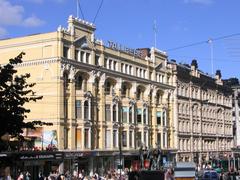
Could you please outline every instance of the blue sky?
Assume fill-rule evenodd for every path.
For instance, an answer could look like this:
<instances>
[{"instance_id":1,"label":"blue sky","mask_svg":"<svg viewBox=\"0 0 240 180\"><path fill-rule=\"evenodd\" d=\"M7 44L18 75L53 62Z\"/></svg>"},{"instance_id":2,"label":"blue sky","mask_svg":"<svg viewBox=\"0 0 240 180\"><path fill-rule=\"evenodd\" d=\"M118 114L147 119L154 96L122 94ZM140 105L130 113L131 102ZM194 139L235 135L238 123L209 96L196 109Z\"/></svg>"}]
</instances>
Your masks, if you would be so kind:
<instances>
[{"instance_id":1,"label":"blue sky","mask_svg":"<svg viewBox=\"0 0 240 180\"><path fill-rule=\"evenodd\" d=\"M211 74L211 50L210 46L206 41L211 38L214 39L220 37L233 34L240 33L240 25L238 19L240 15L239 9L240 5L240 0L104 0L100 11L95 22L97 28L96 33L96 37L106 42L111 40L132 48L147 47L152 47L154 44L154 21L156 21L157 31L157 48L163 50L167 50L170 59L174 59L182 63L190 63L193 58L197 59L201 70L207 73ZM37 33L55 31L59 25L67 26L67 17L72 14L76 16L76 0L0 0L0 38L4 38L20 36ZM212 55L214 72L219 68L222 72L223 78L235 77L240 78L240 34L232 37L212 41ZM100 5L102 0L80 0L81 7L85 19L92 22ZM168 50L176 47L181 47L190 44L204 41L206 42L196 46L174 50Z\"/></svg>"}]
</instances>

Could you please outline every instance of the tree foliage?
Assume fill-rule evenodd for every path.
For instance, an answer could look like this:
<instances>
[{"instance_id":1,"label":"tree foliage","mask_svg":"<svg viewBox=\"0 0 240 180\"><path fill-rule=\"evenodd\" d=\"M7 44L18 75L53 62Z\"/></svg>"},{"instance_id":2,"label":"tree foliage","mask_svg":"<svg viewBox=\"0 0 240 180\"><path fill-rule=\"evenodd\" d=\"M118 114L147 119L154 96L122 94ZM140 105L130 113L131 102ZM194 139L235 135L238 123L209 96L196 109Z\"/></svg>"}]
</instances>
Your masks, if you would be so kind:
<instances>
[{"instance_id":1,"label":"tree foliage","mask_svg":"<svg viewBox=\"0 0 240 180\"><path fill-rule=\"evenodd\" d=\"M40 121L36 121L26 122L23 120L28 117L26 114L30 112L30 109L25 109L24 104L32 101L36 102L38 100L42 99L42 96L36 96L34 91L30 88L34 87L35 83L27 83L27 80L30 76L29 72L23 75L18 75L15 66L22 63L22 58L25 53L23 52L18 55L18 56L14 58L9 60L9 63L3 66L0 66L0 137L6 134L17 137L21 137L24 128L29 128L34 129L36 125L50 125L50 123L45 123Z\"/></svg>"}]
</instances>

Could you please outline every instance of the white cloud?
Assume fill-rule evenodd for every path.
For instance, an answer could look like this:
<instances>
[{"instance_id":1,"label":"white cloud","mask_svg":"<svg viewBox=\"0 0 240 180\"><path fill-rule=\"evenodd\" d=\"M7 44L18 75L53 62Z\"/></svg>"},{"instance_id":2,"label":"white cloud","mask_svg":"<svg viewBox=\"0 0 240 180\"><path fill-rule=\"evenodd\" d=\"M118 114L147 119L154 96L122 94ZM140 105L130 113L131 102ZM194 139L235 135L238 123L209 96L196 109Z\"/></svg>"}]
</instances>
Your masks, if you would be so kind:
<instances>
[{"instance_id":1,"label":"white cloud","mask_svg":"<svg viewBox=\"0 0 240 180\"><path fill-rule=\"evenodd\" d=\"M0 24L3 25L17 25L21 23L23 14L24 12L24 8L21 6L17 5L13 5L9 2L5 0L0 0Z\"/></svg>"},{"instance_id":2,"label":"white cloud","mask_svg":"<svg viewBox=\"0 0 240 180\"><path fill-rule=\"evenodd\" d=\"M0 0L0 25L5 26L15 25L18 26L35 27L43 25L45 22L35 16L32 16L24 18L24 7L19 5L15 5L11 4L9 0ZM41 0L30 0L32 1L39 2L43 0Z\"/></svg>"},{"instance_id":3,"label":"white cloud","mask_svg":"<svg viewBox=\"0 0 240 180\"><path fill-rule=\"evenodd\" d=\"M184 0L184 3L192 3L205 5L209 5L213 3L213 0Z\"/></svg>"},{"instance_id":4,"label":"white cloud","mask_svg":"<svg viewBox=\"0 0 240 180\"><path fill-rule=\"evenodd\" d=\"M34 16L26 18L23 22L23 25L27 27L37 27L42 25L46 23L42 20Z\"/></svg>"},{"instance_id":5,"label":"white cloud","mask_svg":"<svg viewBox=\"0 0 240 180\"><path fill-rule=\"evenodd\" d=\"M0 28L0 38L5 36L7 33L6 29L5 29L1 27Z\"/></svg>"}]
</instances>

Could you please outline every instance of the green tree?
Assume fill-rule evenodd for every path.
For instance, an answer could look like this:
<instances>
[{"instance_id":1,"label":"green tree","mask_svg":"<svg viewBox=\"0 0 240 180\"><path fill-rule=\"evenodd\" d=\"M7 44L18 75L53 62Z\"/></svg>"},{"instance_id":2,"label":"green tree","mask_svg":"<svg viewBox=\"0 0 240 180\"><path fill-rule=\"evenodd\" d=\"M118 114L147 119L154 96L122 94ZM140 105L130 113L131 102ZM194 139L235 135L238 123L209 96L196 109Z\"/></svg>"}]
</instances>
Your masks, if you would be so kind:
<instances>
[{"instance_id":1,"label":"green tree","mask_svg":"<svg viewBox=\"0 0 240 180\"><path fill-rule=\"evenodd\" d=\"M9 60L9 63L3 66L0 66L0 138L4 135L8 134L13 137L22 137L23 129L28 128L35 129L35 125L51 125L51 123L47 123L39 121L24 122L24 119L28 117L26 114L30 112L30 109L27 109L24 107L25 103L42 99L42 96L36 96L34 91L30 88L34 87L35 83L27 83L27 80L30 76L29 72L23 75L17 75L17 71L15 66L22 63L22 58L25 53L23 52L18 55L18 56L14 58Z\"/></svg>"}]
</instances>

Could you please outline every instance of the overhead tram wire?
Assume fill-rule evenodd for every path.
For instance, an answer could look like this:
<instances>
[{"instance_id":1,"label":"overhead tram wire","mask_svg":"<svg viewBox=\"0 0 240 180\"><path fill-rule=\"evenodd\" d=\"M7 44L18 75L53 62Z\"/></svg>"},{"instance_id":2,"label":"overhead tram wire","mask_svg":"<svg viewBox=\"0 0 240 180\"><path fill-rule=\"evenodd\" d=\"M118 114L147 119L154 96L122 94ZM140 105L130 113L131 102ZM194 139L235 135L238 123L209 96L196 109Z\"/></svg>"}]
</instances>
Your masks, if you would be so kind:
<instances>
[{"instance_id":1,"label":"overhead tram wire","mask_svg":"<svg viewBox=\"0 0 240 180\"><path fill-rule=\"evenodd\" d=\"M95 23L97 17L102 7L103 3L104 0L101 0L101 2L99 6L96 14L94 18L93 23Z\"/></svg>"},{"instance_id":2,"label":"overhead tram wire","mask_svg":"<svg viewBox=\"0 0 240 180\"><path fill-rule=\"evenodd\" d=\"M209 43L209 39L207 40L201 41L194 43L190 44L177 47L164 50L164 51L169 52L169 51L173 51L189 47L197 46L198 45L205 44ZM215 38L211 38L212 41L216 41L229 38L231 37L240 36L240 33L234 33L236 34L232 34L219 37Z\"/></svg>"}]
</instances>

